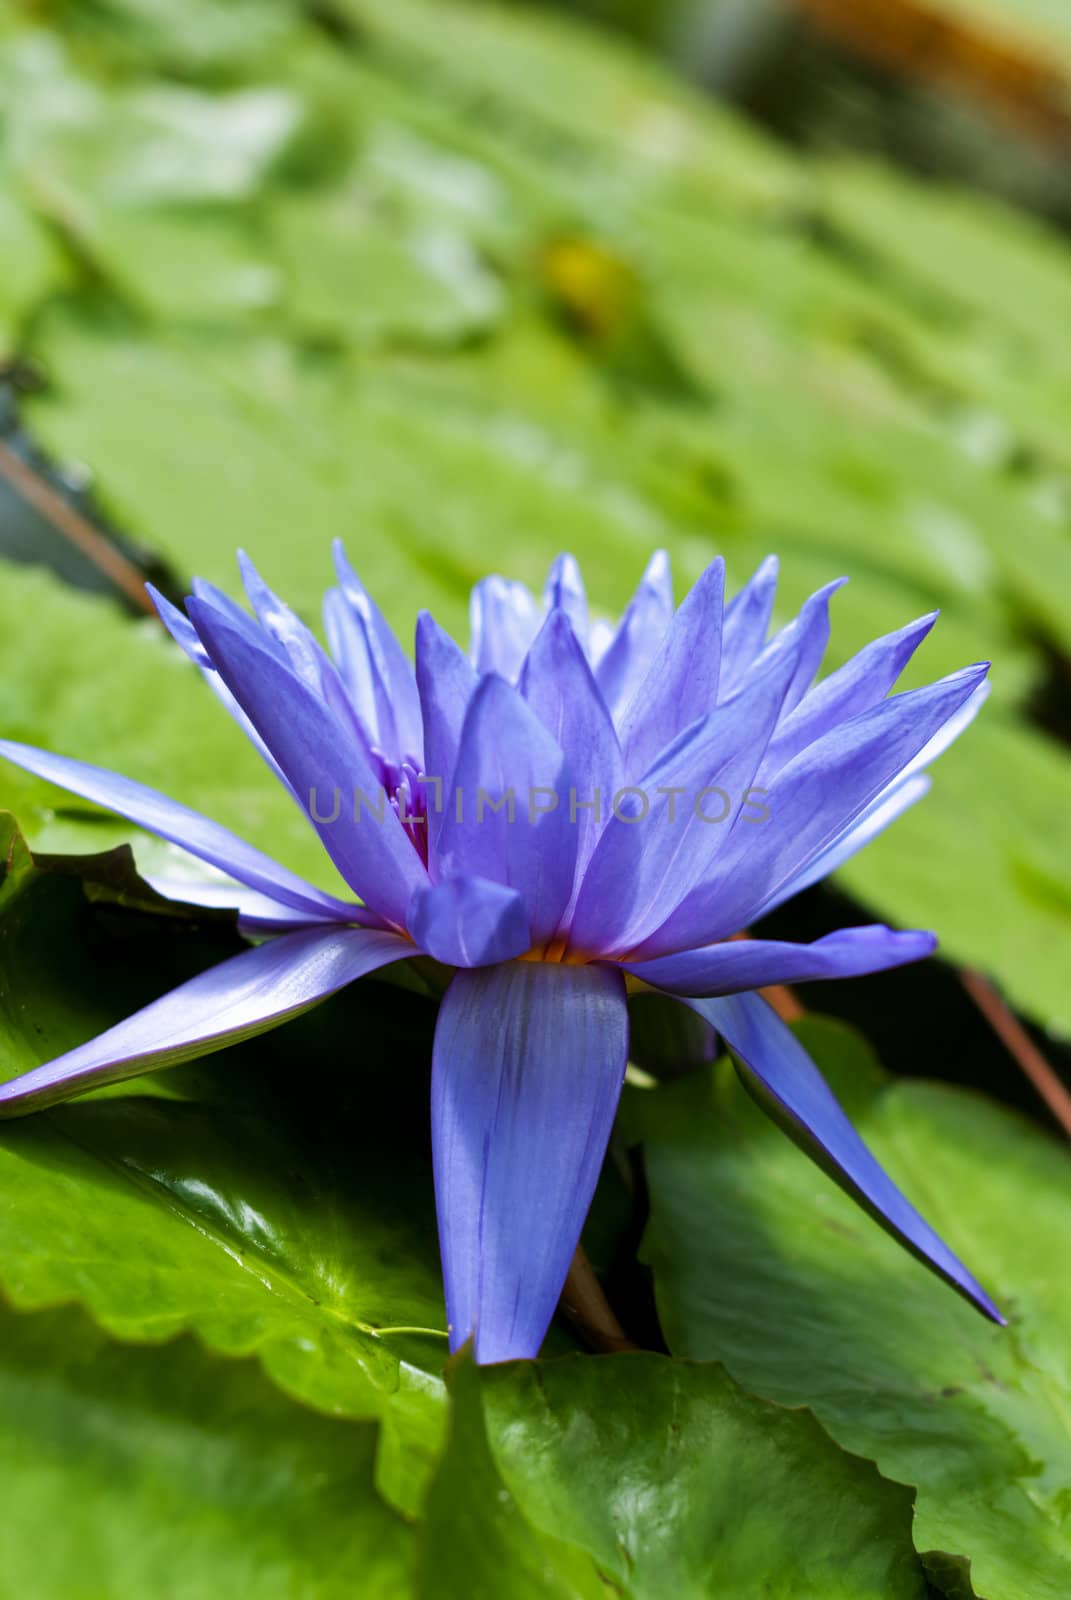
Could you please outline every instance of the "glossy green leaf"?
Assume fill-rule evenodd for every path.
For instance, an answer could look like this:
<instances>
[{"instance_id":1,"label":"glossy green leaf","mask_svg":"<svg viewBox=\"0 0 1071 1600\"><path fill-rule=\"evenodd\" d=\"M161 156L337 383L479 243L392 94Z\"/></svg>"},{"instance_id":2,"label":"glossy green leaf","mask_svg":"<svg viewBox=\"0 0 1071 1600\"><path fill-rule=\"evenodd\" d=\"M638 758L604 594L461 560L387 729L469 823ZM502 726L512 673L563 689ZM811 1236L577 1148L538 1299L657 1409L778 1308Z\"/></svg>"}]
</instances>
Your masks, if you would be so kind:
<instances>
[{"instance_id":1,"label":"glossy green leaf","mask_svg":"<svg viewBox=\"0 0 1071 1600\"><path fill-rule=\"evenodd\" d=\"M1008 1329L994 1328L907 1255L820 1173L752 1103L726 1061L670 1086L628 1092L629 1127L644 1143L652 1215L642 1252L652 1267L663 1328L674 1353L723 1363L744 1386L780 1404L809 1406L840 1445L876 1461L883 1475L917 1486L914 1544L941 1581L969 1569L975 1591L989 1600L1060 1600L1071 1581L1071 1511L1066 1488L1071 1467L1071 1378L1067 1363L1068 1283L1058 1266L1071 1247L1067 1203L1071 1161L1064 1149L1014 1115L967 1092L921 1082L887 1081L858 1037L839 1025L808 1020L801 1033L876 1155L952 1246L978 1274L1011 1320Z\"/></svg>"},{"instance_id":2,"label":"glossy green leaf","mask_svg":"<svg viewBox=\"0 0 1071 1600\"><path fill-rule=\"evenodd\" d=\"M5 1500L0 1540L3 1592L50 1600L105 1594L112 1600L142 1600L148 1593L183 1600L217 1600L221 1594L256 1595L259 1600L340 1600L357 1594L372 1600L399 1600L408 1593L414 1543L411 1529L379 1499L372 1484L375 1429L326 1417L281 1396L251 1361L223 1361L188 1336L151 1350L113 1343L83 1315L69 1308L29 1316L0 1311L0 1462Z\"/></svg>"},{"instance_id":3,"label":"glossy green leaf","mask_svg":"<svg viewBox=\"0 0 1071 1600\"><path fill-rule=\"evenodd\" d=\"M910 1541L911 1494L882 1480L872 1466L837 1449L808 1412L786 1410L746 1395L720 1368L638 1354L596 1360L577 1358L456 1373L449 1442L430 1493L422 1542L425 1571L448 1585L453 1574L467 1574L472 1596L502 1594L587 1596L601 1592L591 1582L592 1562L605 1583L631 1600L658 1600L669 1592L686 1600L764 1594L775 1600L921 1600L926 1586Z\"/></svg>"},{"instance_id":4,"label":"glossy green leaf","mask_svg":"<svg viewBox=\"0 0 1071 1600\"><path fill-rule=\"evenodd\" d=\"M382 1422L378 1480L389 1495L412 1510L441 1430L442 1296L431 1188L426 1101L433 1005L413 994L371 983L354 987L307 1017L251 1044L0 1128L0 1288L19 1309L40 1309L77 1299L106 1331L124 1340L159 1341L191 1328L213 1351L256 1356L284 1391L325 1411ZM8 821L0 856L6 867L0 898L0 1069L7 1078L68 1048L238 947L218 917L202 924L151 906L117 912L108 892L88 897L79 873L37 869Z\"/></svg>"},{"instance_id":5,"label":"glossy green leaf","mask_svg":"<svg viewBox=\"0 0 1071 1600\"><path fill-rule=\"evenodd\" d=\"M452 1381L451 1418L445 1450L429 1488L421 1527L418 1594L425 1600L440 1595L465 1595L467 1600L496 1600L505 1592L514 1600L599 1600L607 1593L591 1558L553 1533L540 1533L526 1517L502 1479L490 1449L477 1369L463 1357Z\"/></svg>"}]
</instances>

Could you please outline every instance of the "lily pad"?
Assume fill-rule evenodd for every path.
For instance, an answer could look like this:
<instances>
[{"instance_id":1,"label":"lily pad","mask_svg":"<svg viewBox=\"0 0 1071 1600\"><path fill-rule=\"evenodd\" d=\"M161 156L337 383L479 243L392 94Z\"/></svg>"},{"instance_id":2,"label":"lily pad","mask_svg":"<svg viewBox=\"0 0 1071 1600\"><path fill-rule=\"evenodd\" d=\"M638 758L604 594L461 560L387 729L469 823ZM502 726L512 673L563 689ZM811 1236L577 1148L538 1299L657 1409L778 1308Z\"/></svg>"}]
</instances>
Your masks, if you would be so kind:
<instances>
[{"instance_id":1,"label":"lily pad","mask_svg":"<svg viewBox=\"0 0 1071 1600\"><path fill-rule=\"evenodd\" d=\"M443 1398L439 1373L446 1349L427 1131L427 1071L434 1006L389 985L356 986L296 1024L200 1063L4 1126L0 1132L0 1288L19 1310L38 1310L77 1300L106 1332L127 1341L158 1342L192 1329L210 1349L229 1355L255 1355L282 1390L324 1411L382 1423L377 1479L388 1495L412 1511L440 1437ZM7 1078L81 1041L239 946L216 917L205 925L152 908L115 910L107 896L88 901L79 875L38 869L8 820L0 857L6 864L0 896L0 1069Z\"/></svg>"},{"instance_id":2,"label":"lily pad","mask_svg":"<svg viewBox=\"0 0 1071 1600\"><path fill-rule=\"evenodd\" d=\"M7 1591L53 1600L91 1594L134 1600L151 1593L189 1600L216 1600L221 1593L256 1595L259 1600L288 1600L297 1593L315 1600L340 1600L358 1593L369 1600L396 1600L408 1593L414 1543L411 1528L376 1495L372 1481L375 1429L329 1418L283 1397L251 1361L223 1361L188 1336L148 1351L112 1341L83 1314L69 1308L27 1316L0 1311L0 1464L6 1489L0 1551Z\"/></svg>"},{"instance_id":3,"label":"lily pad","mask_svg":"<svg viewBox=\"0 0 1071 1600\"><path fill-rule=\"evenodd\" d=\"M1007 1330L991 1326L904 1253L817 1170L752 1103L727 1062L657 1089L627 1091L629 1128L643 1142L652 1213L642 1252L653 1269L661 1323L673 1353L723 1363L744 1387L782 1405L809 1406L840 1446L874 1460L885 1477L917 1486L914 1544L940 1581L961 1581L968 1567L975 1591L989 1600L1062 1600L1071 1582L1071 1519L1066 1488L1071 1467L1071 1384L1066 1356L1070 1308L1066 1276L1053 1269L1071 1247L1066 1199L1071 1172L1069 1154L1025 1121L971 1093L924 1082L887 1080L860 1038L840 1025L809 1019L799 1031L873 1151L947 1240L974 1267L1011 1321Z\"/></svg>"},{"instance_id":4,"label":"lily pad","mask_svg":"<svg viewBox=\"0 0 1071 1600\"><path fill-rule=\"evenodd\" d=\"M450 1438L429 1495L421 1543L424 1569L467 1595L591 1596L606 1592L593 1577L632 1600L659 1600L668 1592L687 1600L760 1594L778 1600L920 1600L927 1590L910 1541L911 1494L882 1480L873 1467L838 1450L808 1412L786 1410L746 1395L720 1368L638 1353L601 1359L576 1358L487 1369L462 1368L454 1376Z\"/></svg>"}]
</instances>

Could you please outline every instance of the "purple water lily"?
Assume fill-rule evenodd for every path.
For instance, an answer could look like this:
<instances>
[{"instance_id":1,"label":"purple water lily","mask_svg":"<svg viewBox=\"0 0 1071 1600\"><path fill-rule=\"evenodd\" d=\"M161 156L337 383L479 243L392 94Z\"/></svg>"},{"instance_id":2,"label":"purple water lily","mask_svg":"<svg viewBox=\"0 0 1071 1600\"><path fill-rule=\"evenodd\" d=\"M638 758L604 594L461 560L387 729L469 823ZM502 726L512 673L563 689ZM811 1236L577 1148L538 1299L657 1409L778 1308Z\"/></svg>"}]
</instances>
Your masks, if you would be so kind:
<instances>
[{"instance_id":1,"label":"purple water lily","mask_svg":"<svg viewBox=\"0 0 1071 1600\"><path fill-rule=\"evenodd\" d=\"M258 941L89 1042L0 1087L0 1113L18 1114L226 1046L284 1021L372 971L423 953L454 969L436 1021L431 1088L435 1184L451 1348L473 1337L480 1362L535 1356L545 1335L592 1199L624 1079L628 1046L627 990L641 983L681 999L720 1033L755 1092L874 1217L993 1320L1003 1320L988 1296L875 1162L796 1038L755 991L765 985L875 972L929 955L934 936L873 926L844 929L808 945L730 937L849 857L926 791L925 767L970 721L985 694L985 663L896 696L889 692L935 619L931 614L873 643L816 685L829 631L830 584L770 637L777 568L770 558L727 605L722 561L713 562L675 611L667 557L655 554L616 629L590 619L578 566L567 555L553 563L540 606L524 586L491 576L473 590L469 656L425 613L417 624L415 670L339 547L324 614L329 653L240 557L252 615L208 583L196 582L184 614L154 595L163 621L316 829L329 856L360 902L324 893L209 819L129 779L68 758L5 741L0 752L19 765L164 837L217 871L209 884L156 885L189 901L237 908L243 930Z\"/></svg>"}]
</instances>

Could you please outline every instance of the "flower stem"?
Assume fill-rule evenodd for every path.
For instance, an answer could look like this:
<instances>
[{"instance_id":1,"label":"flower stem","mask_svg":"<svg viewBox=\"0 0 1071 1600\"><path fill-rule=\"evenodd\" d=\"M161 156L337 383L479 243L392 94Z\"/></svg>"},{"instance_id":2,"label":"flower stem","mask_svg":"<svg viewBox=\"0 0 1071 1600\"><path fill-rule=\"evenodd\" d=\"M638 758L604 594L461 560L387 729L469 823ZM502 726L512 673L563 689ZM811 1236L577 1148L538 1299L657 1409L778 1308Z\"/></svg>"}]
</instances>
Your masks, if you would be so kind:
<instances>
[{"instance_id":1,"label":"flower stem","mask_svg":"<svg viewBox=\"0 0 1071 1600\"><path fill-rule=\"evenodd\" d=\"M137 610L155 617L155 608L145 589L145 581L141 572L56 490L9 446L0 441L0 474L23 500L32 507L111 581Z\"/></svg>"},{"instance_id":2,"label":"flower stem","mask_svg":"<svg viewBox=\"0 0 1071 1600\"><path fill-rule=\"evenodd\" d=\"M607 1299L582 1246L578 1245L562 1291L559 1309L591 1349L600 1353L616 1353L640 1348L628 1338Z\"/></svg>"},{"instance_id":3,"label":"flower stem","mask_svg":"<svg viewBox=\"0 0 1071 1600\"><path fill-rule=\"evenodd\" d=\"M961 983L984 1017L1004 1044L1066 1134L1071 1138L1071 1094L1017 1018L985 977L975 970L965 969L960 972Z\"/></svg>"}]
</instances>

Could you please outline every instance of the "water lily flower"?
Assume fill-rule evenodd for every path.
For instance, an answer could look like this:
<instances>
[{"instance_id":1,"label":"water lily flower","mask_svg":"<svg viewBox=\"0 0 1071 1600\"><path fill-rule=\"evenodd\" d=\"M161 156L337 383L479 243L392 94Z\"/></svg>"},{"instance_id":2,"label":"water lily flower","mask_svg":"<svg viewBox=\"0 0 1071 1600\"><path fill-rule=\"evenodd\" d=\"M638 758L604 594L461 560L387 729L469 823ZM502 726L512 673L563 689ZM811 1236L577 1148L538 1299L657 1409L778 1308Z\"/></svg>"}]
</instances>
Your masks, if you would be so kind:
<instances>
[{"instance_id":1,"label":"water lily flower","mask_svg":"<svg viewBox=\"0 0 1071 1600\"><path fill-rule=\"evenodd\" d=\"M165 838L216 871L202 889L157 885L190 901L234 907L251 945L90 1041L0 1087L0 1113L14 1115L212 1051L279 1024L368 973L422 953L454 970L438 1013L430 1081L435 1187L451 1347L473 1338L479 1362L535 1356L551 1319L600 1174L627 1065L629 989L643 984L692 1006L722 1037L757 1096L876 1219L993 1320L1003 1320L989 1297L874 1160L796 1037L755 991L769 985L870 973L928 956L931 933L853 926L808 944L731 937L843 862L926 791L925 767L970 722L986 692L984 662L910 692L889 693L935 619L930 614L877 641L816 683L828 636L831 583L771 635L777 564L769 558L727 605L722 560L714 561L675 610L667 556L655 554L615 629L590 617L577 562L565 555L552 565L540 605L524 586L491 576L473 590L469 655L425 612L416 626L415 669L339 547L323 611L328 651L240 556L250 612L207 583L197 581L182 613L154 594L162 620L308 818L354 898L335 896L305 881L220 825L133 780L60 755L3 740L0 752L18 765Z\"/></svg>"}]
</instances>

